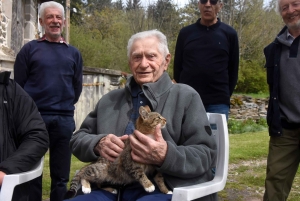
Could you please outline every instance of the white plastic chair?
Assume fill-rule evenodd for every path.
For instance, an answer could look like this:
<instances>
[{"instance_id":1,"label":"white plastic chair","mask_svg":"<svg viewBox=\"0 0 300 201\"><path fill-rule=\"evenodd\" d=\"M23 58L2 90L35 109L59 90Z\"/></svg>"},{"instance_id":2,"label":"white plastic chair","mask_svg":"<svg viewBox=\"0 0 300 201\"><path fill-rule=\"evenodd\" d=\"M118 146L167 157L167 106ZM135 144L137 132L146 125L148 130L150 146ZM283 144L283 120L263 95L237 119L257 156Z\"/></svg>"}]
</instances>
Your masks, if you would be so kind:
<instances>
[{"instance_id":1,"label":"white plastic chair","mask_svg":"<svg viewBox=\"0 0 300 201\"><path fill-rule=\"evenodd\" d=\"M213 134L216 138L218 150L217 159L216 171L214 179L211 181L195 185L189 186L184 187L174 188L173 192L172 201L189 201L209 195L220 191L224 189L226 183L228 172L229 148L229 143L228 130L226 118L224 114L207 113L208 118L211 125Z\"/></svg>"},{"instance_id":2,"label":"white plastic chair","mask_svg":"<svg viewBox=\"0 0 300 201\"><path fill-rule=\"evenodd\" d=\"M38 177L42 174L43 170L44 162L44 157L42 157L40 162L30 171L16 174L12 174L4 176L4 177L0 193L0 201L11 201L12 199L14 188L18 185L29 181L34 179Z\"/></svg>"}]
</instances>

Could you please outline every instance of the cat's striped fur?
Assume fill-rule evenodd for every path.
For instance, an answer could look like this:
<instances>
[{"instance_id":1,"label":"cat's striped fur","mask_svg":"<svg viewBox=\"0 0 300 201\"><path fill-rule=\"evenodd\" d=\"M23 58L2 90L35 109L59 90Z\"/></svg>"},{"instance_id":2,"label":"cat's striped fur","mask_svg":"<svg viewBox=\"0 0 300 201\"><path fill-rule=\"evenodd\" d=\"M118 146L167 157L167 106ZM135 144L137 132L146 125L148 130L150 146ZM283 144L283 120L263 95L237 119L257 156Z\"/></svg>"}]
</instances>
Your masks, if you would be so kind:
<instances>
[{"instance_id":1,"label":"cat's striped fur","mask_svg":"<svg viewBox=\"0 0 300 201\"><path fill-rule=\"evenodd\" d=\"M81 182L82 187L82 191L86 194L91 192L90 183L96 183L101 189L101 184L106 183L114 185L124 185L138 181L144 188L148 192L153 192L155 188L151 181L148 179L147 175L152 175L155 173L154 180L162 193L170 193L164 182L162 174L158 172L156 172L154 166L143 164L138 163L133 161L131 157L131 149L129 139L125 141L125 147L123 151L120 155L114 162L109 162L106 158L101 157L96 161L82 168L74 177L71 182L70 186L70 190L66 194L65 198L70 198L75 196L79 187ZM166 119L156 112L151 112L149 106L140 106L139 111L140 115L136 122L136 129L145 134L153 134L156 126L160 123L163 128L166 123Z\"/></svg>"}]
</instances>

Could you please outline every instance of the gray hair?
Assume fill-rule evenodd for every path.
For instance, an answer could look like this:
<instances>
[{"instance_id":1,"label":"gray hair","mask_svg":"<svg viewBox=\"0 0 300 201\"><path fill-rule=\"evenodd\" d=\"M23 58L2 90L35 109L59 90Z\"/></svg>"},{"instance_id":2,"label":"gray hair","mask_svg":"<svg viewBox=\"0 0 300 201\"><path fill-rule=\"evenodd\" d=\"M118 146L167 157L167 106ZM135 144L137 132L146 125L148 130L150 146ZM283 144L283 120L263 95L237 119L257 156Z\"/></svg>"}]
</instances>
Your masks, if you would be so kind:
<instances>
[{"instance_id":1,"label":"gray hair","mask_svg":"<svg viewBox=\"0 0 300 201\"><path fill-rule=\"evenodd\" d=\"M46 8L57 8L61 10L62 16L64 20L65 17L64 12L64 8L61 4L54 1L47 1L49 2L45 2L40 5L39 14L40 18L42 18L43 20L44 16L44 12Z\"/></svg>"},{"instance_id":2,"label":"gray hair","mask_svg":"<svg viewBox=\"0 0 300 201\"><path fill-rule=\"evenodd\" d=\"M161 53L166 57L169 53L168 45L167 43L167 39L165 35L161 32L157 30L147 30L149 31L145 31L137 33L131 36L131 37L128 42L127 49L127 56L129 60L130 58L130 52L132 48L133 43L137 40L147 38L153 37L157 38L159 43L158 46L159 46L158 48L160 52Z\"/></svg>"}]
</instances>

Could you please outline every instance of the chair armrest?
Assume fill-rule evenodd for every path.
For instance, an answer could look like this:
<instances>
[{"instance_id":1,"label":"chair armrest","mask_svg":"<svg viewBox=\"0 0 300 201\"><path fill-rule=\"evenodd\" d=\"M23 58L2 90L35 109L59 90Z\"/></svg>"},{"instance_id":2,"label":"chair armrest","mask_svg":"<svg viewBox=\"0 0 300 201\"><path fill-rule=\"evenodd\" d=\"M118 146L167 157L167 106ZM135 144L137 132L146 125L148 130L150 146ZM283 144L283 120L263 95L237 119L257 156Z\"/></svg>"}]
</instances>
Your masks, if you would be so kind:
<instances>
[{"instance_id":1,"label":"chair armrest","mask_svg":"<svg viewBox=\"0 0 300 201\"><path fill-rule=\"evenodd\" d=\"M226 178L224 182L224 177L216 175L212 181L206 182L200 184L188 186L184 187L174 188L173 192L172 201L188 201L203 197L211 194L215 193L224 189L226 182Z\"/></svg>"},{"instance_id":2,"label":"chair armrest","mask_svg":"<svg viewBox=\"0 0 300 201\"><path fill-rule=\"evenodd\" d=\"M211 194L216 193L224 189L226 182L228 173L229 151L229 141L227 123L226 118L224 114L207 113L210 124L215 124L216 128L212 129L213 134L216 140L218 149L217 150L217 156L216 173L214 179L210 181L194 185L183 187L174 188L173 191L172 201L188 201L203 197Z\"/></svg>"},{"instance_id":3,"label":"chair armrest","mask_svg":"<svg viewBox=\"0 0 300 201\"><path fill-rule=\"evenodd\" d=\"M0 201L11 201L12 199L14 188L18 185L29 181L34 179L38 177L42 174L43 170L44 162L44 157L42 157L39 163L30 171L16 174L12 174L4 176L4 177L0 193Z\"/></svg>"}]
</instances>

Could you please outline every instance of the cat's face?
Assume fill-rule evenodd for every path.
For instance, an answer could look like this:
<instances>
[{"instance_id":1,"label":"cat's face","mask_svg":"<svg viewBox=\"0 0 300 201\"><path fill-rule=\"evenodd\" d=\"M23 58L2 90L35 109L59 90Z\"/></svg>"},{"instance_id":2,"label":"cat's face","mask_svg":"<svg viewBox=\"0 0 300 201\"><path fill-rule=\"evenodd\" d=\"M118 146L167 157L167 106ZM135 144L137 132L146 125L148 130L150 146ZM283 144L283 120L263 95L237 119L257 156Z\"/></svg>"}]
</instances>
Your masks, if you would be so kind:
<instances>
[{"instance_id":1,"label":"cat's face","mask_svg":"<svg viewBox=\"0 0 300 201\"><path fill-rule=\"evenodd\" d=\"M139 109L139 111L140 115L143 120L143 124L150 127L154 129L158 124L161 124L161 128L164 128L167 122L165 118L158 113L156 112L151 112L150 108L147 105L143 107L142 105Z\"/></svg>"}]
</instances>

